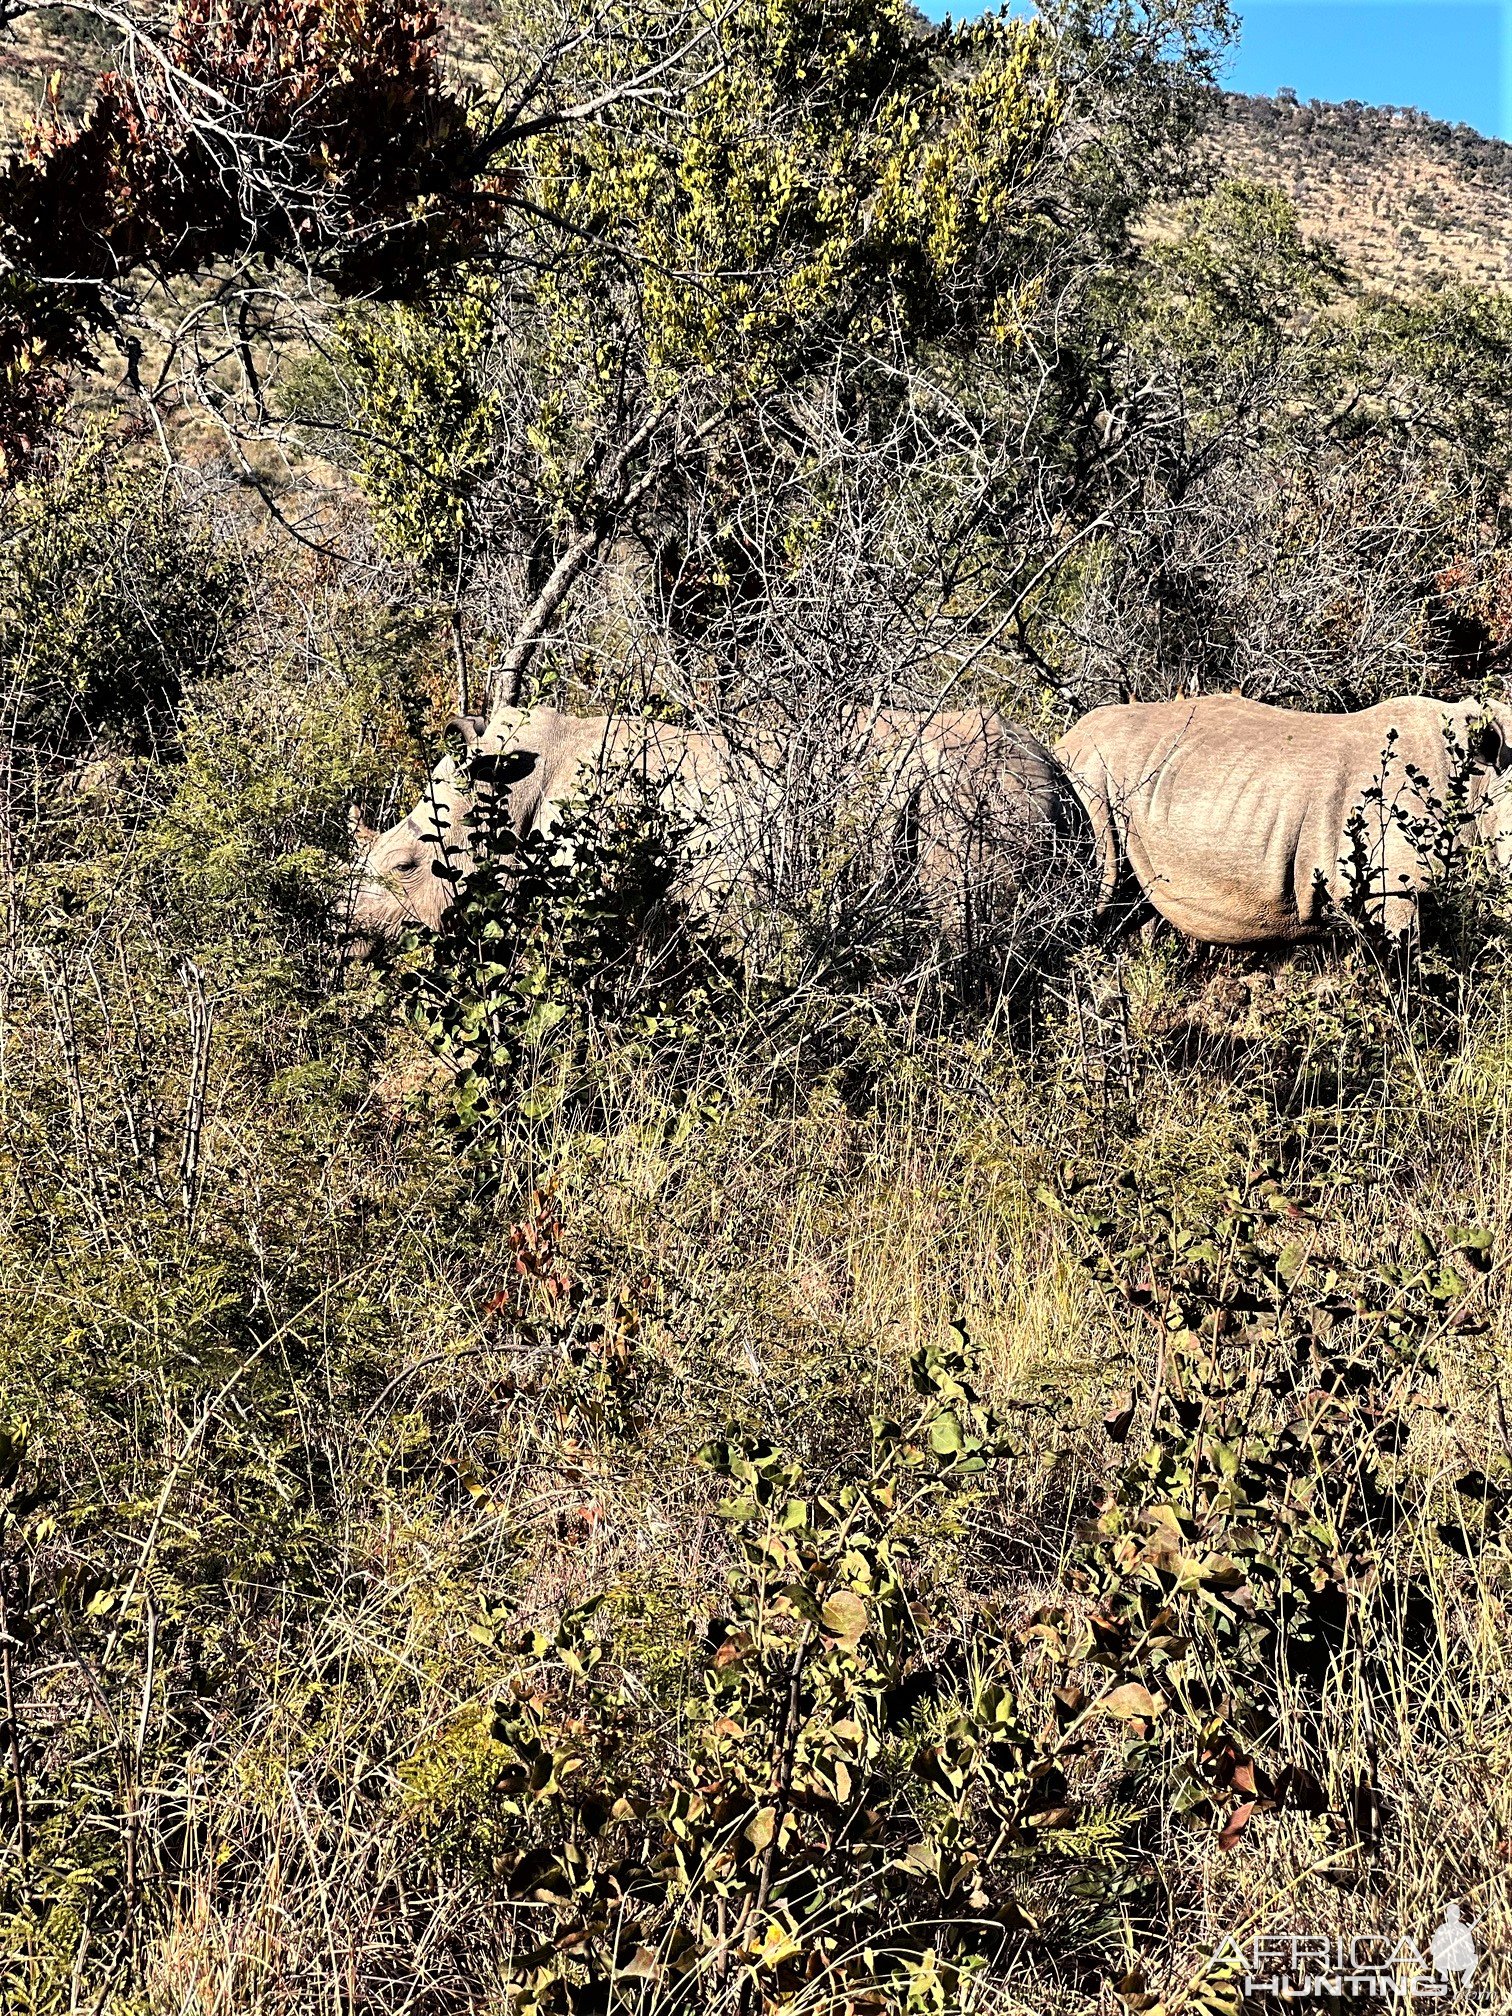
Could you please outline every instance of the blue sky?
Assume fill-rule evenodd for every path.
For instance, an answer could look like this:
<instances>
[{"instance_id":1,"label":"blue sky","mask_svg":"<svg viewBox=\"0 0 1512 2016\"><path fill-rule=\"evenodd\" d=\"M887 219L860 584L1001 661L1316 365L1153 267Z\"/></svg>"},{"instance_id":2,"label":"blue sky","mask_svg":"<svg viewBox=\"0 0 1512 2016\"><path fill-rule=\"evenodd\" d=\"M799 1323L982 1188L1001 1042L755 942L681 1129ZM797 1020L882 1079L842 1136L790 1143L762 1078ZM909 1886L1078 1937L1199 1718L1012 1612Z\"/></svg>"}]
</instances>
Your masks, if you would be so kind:
<instances>
[{"instance_id":1,"label":"blue sky","mask_svg":"<svg viewBox=\"0 0 1512 2016\"><path fill-rule=\"evenodd\" d=\"M1463 121L1483 132L1512 140L1512 0L1234 0L1242 27L1227 79L1232 89L1268 95L1288 85L1303 99L1345 100L1413 107L1448 121ZM945 0L924 0L925 11L938 19L946 10ZM958 17L980 11L969 0L957 0L951 9Z\"/></svg>"},{"instance_id":2,"label":"blue sky","mask_svg":"<svg viewBox=\"0 0 1512 2016\"><path fill-rule=\"evenodd\" d=\"M1512 108L1509 104L1509 0L1239 0L1242 31L1228 79L1233 89L1268 94L1289 85L1302 97L1337 101L1351 98L1374 104L1409 105L1443 119L1465 122L1486 133L1512 138Z\"/></svg>"}]
</instances>

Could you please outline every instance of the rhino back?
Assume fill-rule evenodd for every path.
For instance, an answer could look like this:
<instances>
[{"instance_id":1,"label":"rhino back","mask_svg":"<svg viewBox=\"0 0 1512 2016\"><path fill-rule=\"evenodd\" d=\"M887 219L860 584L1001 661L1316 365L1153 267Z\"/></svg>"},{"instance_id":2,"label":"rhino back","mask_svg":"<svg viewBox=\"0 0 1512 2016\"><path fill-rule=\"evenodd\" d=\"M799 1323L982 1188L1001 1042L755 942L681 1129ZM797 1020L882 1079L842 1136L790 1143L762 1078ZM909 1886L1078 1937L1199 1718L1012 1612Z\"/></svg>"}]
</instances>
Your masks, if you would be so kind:
<instances>
[{"instance_id":1,"label":"rhino back","mask_svg":"<svg viewBox=\"0 0 1512 2016\"><path fill-rule=\"evenodd\" d=\"M923 714L887 709L877 721L876 738L889 752L893 786L921 892L947 943L966 956L1022 954L1049 940L1079 938L1095 908L1096 875L1090 823L1062 765L1031 732L982 707Z\"/></svg>"},{"instance_id":2,"label":"rhino back","mask_svg":"<svg viewBox=\"0 0 1512 2016\"><path fill-rule=\"evenodd\" d=\"M1079 721L1060 746L1093 815L1157 910L1186 934L1208 942L1242 944L1313 937L1325 926L1325 892L1340 895L1352 819L1357 812L1365 846L1373 851L1388 906L1408 901L1422 879L1422 866L1391 807L1410 816L1426 811L1448 782L1443 709L1435 702L1410 697L1351 715L1306 715L1226 695L1101 709ZM1383 799L1370 796L1385 777Z\"/></svg>"}]
</instances>

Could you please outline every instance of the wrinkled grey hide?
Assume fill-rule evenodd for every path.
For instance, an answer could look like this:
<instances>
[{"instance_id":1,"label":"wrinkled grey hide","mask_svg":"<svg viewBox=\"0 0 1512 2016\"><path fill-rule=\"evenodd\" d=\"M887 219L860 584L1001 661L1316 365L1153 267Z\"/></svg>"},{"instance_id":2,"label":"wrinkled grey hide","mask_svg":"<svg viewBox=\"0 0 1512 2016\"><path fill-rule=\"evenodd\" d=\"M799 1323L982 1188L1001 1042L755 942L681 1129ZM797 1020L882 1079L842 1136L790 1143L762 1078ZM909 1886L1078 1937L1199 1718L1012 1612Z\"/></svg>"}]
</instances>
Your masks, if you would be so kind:
<instances>
[{"instance_id":1,"label":"wrinkled grey hide","mask_svg":"<svg viewBox=\"0 0 1512 2016\"><path fill-rule=\"evenodd\" d=\"M1470 827L1512 867L1512 813L1506 770L1512 759L1512 709L1405 697L1349 715L1309 715L1226 695L1187 700L1102 707L1077 722L1055 748L1090 814L1101 863L1104 908L1128 880L1158 913L1192 939L1231 946L1306 940L1329 929L1329 899L1338 904L1348 889L1352 818L1360 813L1370 915L1395 936L1410 928L1433 867L1412 827L1446 802L1458 748L1465 760Z\"/></svg>"},{"instance_id":2,"label":"wrinkled grey hide","mask_svg":"<svg viewBox=\"0 0 1512 2016\"><path fill-rule=\"evenodd\" d=\"M493 792L514 835L549 831L563 804L603 777L639 770L699 838L692 895L707 906L734 887L772 880L774 841L795 798L794 750L770 738L737 754L723 737L628 716L575 717L537 708L497 711L485 725L474 717L450 724L466 743L465 759L443 758L414 812L372 842L355 882L348 934L357 947L391 941L410 924L436 925L451 900L453 883L435 868L470 869L467 822L474 792ZM862 851L906 859L932 924L952 954L972 950L1020 912L1086 914L1094 888L1095 866L1088 820L1058 763L1031 735L985 710L876 709L851 717L805 753L811 787L816 747L831 786L824 816L859 832Z\"/></svg>"}]
</instances>

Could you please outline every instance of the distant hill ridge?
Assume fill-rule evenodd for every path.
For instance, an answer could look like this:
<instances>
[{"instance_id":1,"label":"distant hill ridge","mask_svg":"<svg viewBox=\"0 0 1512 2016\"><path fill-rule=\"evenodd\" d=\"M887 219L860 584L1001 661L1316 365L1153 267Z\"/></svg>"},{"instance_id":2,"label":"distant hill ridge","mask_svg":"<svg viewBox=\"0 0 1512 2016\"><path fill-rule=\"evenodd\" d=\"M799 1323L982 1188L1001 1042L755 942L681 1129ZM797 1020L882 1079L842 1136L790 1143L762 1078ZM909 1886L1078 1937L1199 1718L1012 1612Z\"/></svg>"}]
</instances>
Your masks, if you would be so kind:
<instances>
[{"instance_id":1,"label":"distant hill ridge","mask_svg":"<svg viewBox=\"0 0 1512 2016\"><path fill-rule=\"evenodd\" d=\"M1512 145L1408 109L1299 101L1289 92L1269 98L1215 92L1203 145L1217 171L1281 187L1295 202L1306 230L1330 240L1364 283L1382 291L1411 291L1457 281L1512 287Z\"/></svg>"}]
</instances>

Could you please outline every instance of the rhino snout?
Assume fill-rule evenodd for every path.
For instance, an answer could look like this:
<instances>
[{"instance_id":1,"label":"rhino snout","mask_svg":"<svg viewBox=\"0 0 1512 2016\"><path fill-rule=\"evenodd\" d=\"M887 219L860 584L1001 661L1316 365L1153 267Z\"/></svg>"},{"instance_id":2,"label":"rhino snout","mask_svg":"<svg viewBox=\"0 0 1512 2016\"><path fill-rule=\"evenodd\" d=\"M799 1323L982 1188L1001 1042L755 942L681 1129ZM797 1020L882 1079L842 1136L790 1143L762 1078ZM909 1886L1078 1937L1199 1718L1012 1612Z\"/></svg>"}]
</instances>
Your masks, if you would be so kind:
<instances>
[{"instance_id":1,"label":"rhino snout","mask_svg":"<svg viewBox=\"0 0 1512 2016\"><path fill-rule=\"evenodd\" d=\"M382 837L358 865L351 884L344 939L353 956L366 956L379 944L392 944L405 930L416 925L435 928L451 900L450 882L434 873L439 843L418 831L409 820Z\"/></svg>"}]
</instances>

